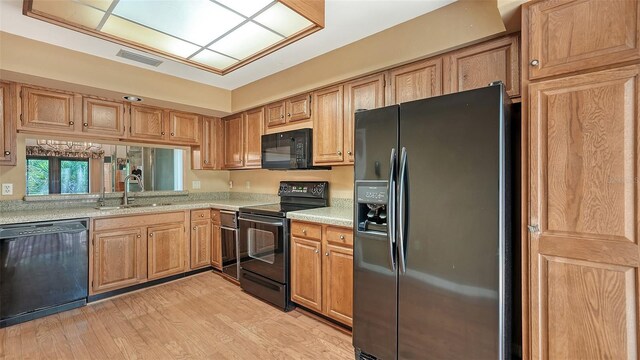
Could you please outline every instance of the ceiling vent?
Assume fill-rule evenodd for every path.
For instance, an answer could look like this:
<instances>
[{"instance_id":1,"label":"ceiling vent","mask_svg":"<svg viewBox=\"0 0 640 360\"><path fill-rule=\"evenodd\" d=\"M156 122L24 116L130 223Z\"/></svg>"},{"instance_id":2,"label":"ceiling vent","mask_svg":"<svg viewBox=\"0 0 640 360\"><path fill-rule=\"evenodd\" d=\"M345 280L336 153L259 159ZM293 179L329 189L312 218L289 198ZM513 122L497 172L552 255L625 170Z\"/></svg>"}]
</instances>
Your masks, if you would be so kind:
<instances>
[{"instance_id":1,"label":"ceiling vent","mask_svg":"<svg viewBox=\"0 0 640 360\"><path fill-rule=\"evenodd\" d=\"M117 56L134 61L142 63L156 67L160 65L164 61L157 60L153 58L145 56L125 50L121 49L116 55Z\"/></svg>"}]
</instances>

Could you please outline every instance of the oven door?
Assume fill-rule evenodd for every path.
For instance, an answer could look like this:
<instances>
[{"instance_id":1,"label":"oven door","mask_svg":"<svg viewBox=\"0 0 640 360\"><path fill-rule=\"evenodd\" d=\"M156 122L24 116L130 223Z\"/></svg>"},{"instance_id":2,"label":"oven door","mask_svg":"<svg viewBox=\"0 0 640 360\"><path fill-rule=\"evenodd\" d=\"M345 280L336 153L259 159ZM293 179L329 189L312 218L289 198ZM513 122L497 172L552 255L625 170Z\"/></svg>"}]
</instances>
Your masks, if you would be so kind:
<instances>
[{"instance_id":1,"label":"oven door","mask_svg":"<svg viewBox=\"0 0 640 360\"><path fill-rule=\"evenodd\" d=\"M287 231L287 220L282 218L278 218L256 215L241 214L239 218L240 231L239 238L240 247L243 253L241 259L240 267L245 270L283 284L286 283L286 277L288 269L288 252L286 247Z\"/></svg>"}]
</instances>

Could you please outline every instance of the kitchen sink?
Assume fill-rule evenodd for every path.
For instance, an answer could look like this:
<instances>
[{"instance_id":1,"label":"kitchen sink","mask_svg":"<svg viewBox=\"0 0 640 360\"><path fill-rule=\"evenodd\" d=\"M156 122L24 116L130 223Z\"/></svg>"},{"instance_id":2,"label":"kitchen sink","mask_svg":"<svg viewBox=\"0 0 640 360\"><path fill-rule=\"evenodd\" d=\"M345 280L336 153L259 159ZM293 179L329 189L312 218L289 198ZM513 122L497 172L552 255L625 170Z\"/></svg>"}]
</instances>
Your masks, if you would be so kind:
<instances>
[{"instance_id":1,"label":"kitchen sink","mask_svg":"<svg viewBox=\"0 0 640 360\"><path fill-rule=\"evenodd\" d=\"M136 208L156 207L161 206L165 206L174 205L171 203L153 203L151 204L138 204L126 205L112 206L108 206L96 207L96 209L104 211L123 209Z\"/></svg>"}]
</instances>

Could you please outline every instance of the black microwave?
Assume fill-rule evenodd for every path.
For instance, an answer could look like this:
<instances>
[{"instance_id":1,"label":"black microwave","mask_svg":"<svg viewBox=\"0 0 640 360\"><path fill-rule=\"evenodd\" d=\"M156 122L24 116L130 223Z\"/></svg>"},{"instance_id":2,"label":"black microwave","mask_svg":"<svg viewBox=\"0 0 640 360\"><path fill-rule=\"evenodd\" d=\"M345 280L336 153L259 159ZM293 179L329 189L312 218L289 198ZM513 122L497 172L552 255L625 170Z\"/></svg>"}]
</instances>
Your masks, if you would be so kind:
<instances>
[{"instance_id":1,"label":"black microwave","mask_svg":"<svg viewBox=\"0 0 640 360\"><path fill-rule=\"evenodd\" d=\"M313 166L312 143L312 129L301 129L271 134L262 135L262 169L269 169L282 170L293 169L318 169Z\"/></svg>"}]
</instances>

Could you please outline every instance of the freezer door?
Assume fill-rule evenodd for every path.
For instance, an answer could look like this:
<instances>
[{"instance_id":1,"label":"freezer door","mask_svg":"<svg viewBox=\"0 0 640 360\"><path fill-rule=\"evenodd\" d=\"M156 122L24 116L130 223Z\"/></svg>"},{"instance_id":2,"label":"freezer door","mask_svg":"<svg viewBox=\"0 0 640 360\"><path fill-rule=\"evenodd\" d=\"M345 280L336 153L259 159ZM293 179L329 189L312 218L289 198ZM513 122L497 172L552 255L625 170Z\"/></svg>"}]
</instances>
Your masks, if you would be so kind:
<instances>
[{"instance_id":1,"label":"freezer door","mask_svg":"<svg viewBox=\"0 0 640 360\"><path fill-rule=\"evenodd\" d=\"M501 280L505 258L504 239L504 166L502 145L505 141L503 127L501 85L436 98L402 104L400 111L400 149L406 149L406 156L400 160L399 221L398 228L403 234L404 254L400 254L399 292L398 355L399 359L501 359L504 306L504 284Z\"/></svg>"},{"instance_id":2,"label":"freezer door","mask_svg":"<svg viewBox=\"0 0 640 360\"><path fill-rule=\"evenodd\" d=\"M388 211L389 178L396 175L391 156L393 148L397 149L398 133L398 106L394 106L374 110L355 113L355 189L362 191L354 196L354 227L355 231L354 250L354 295L353 318L353 343L357 352L361 351L380 359L393 360L397 355L397 274L391 262L395 257L395 248L388 233L389 226L383 225L382 206ZM393 209L387 215L387 223L393 219ZM369 227L364 225L364 220L369 220L373 225ZM371 211L367 204L371 205L378 210ZM392 193L390 199L396 200Z\"/></svg>"}]
</instances>

